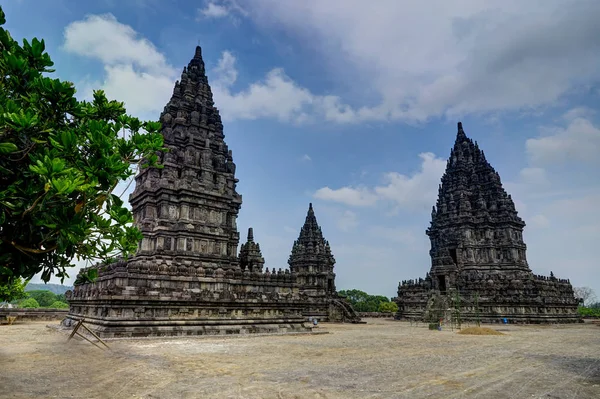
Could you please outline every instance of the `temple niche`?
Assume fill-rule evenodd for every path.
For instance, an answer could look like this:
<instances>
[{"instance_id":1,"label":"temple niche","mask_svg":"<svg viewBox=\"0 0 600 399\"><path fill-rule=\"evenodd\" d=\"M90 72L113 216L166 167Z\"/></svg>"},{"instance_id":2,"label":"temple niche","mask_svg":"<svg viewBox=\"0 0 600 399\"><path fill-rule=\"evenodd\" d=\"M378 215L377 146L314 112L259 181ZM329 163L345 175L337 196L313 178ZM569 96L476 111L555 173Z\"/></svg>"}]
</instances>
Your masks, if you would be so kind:
<instances>
[{"instance_id":1,"label":"temple niche","mask_svg":"<svg viewBox=\"0 0 600 399\"><path fill-rule=\"evenodd\" d=\"M237 251L239 241L236 220L243 201L236 189L235 165L232 154L224 140L223 126L206 75L200 47L196 47L194 56L175 84L172 96L160 116L165 145L170 151L160 154L163 169L142 169L136 177L136 187L129 199L136 225L144 236L134 257L106 265L97 265L98 277L93 283L78 283L66 294L71 309L63 324L69 325L83 318L102 337L305 332L310 332L311 327L306 324L308 309L328 310L320 314L323 319L344 320L356 316L347 303L333 295L334 286L332 272L324 281L329 289L326 294L313 295L313 287L303 280L299 284L296 270L306 269L297 261L291 270L263 270L264 260L251 228L238 256Z\"/></svg>"},{"instance_id":2,"label":"temple niche","mask_svg":"<svg viewBox=\"0 0 600 399\"><path fill-rule=\"evenodd\" d=\"M437 203L432 210L430 227L426 231L431 243L431 269L424 279L402 281L399 285L396 301L399 307L397 319L420 319L432 313L432 306L449 309L460 306L462 319L477 318L484 321L497 322L504 317L513 322L539 323L544 322L558 322L565 323L578 321L577 309L578 303L569 280L534 275L528 265L522 233L526 223L518 216L512 197L504 190L499 175L486 159L484 153L475 142L468 138L459 121L457 137L439 186Z\"/></svg>"}]
</instances>

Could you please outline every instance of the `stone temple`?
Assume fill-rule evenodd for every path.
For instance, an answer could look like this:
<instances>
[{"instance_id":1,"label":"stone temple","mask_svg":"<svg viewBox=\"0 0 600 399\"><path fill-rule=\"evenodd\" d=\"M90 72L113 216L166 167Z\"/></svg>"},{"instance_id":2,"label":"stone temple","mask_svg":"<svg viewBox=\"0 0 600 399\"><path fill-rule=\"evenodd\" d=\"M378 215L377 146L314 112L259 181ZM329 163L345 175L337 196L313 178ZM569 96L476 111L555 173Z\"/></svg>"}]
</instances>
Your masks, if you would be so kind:
<instances>
[{"instance_id":1,"label":"stone temple","mask_svg":"<svg viewBox=\"0 0 600 399\"><path fill-rule=\"evenodd\" d=\"M462 124L458 122L458 134L439 187L438 200L432 211L431 224L426 232L431 242L431 269L424 279L402 281L399 285L396 301L399 307L397 319L426 319L433 321L448 313L459 313L462 319L478 319L485 322L497 322L505 318L511 322L537 323L544 322L578 322L577 309L578 303L569 280L556 278L551 272L550 277L534 275L528 266L523 238L524 221L518 216L514 202L504 189L499 175L486 159L483 151L464 132Z\"/></svg>"},{"instance_id":2,"label":"stone temple","mask_svg":"<svg viewBox=\"0 0 600 399\"><path fill-rule=\"evenodd\" d=\"M142 169L136 177L136 187L129 199L136 224L143 235L137 254L128 260L98 267L99 276L95 282L75 285L73 292L66 293L71 307L65 325L82 318L102 337L301 332L309 332L311 328L304 323L310 315L322 320L359 321L352 308L335 292L333 268L334 259L317 223L312 206L290 257L290 270L262 269L265 262L251 228L238 256L237 251L239 240L236 221L243 200L236 190L235 163L224 139L223 126L206 76L200 46L175 85L172 96L160 117L165 144L169 151L161 154L162 169Z\"/></svg>"},{"instance_id":3,"label":"stone temple","mask_svg":"<svg viewBox=\"0 0 600 399\"><path fill-rule=\"evenodd\" d=\"M306 300L306 305L303 309L304 316L326 321L338 321L359 322L360 320L352 308L346 301L339 297L336 291L334 267L335 261L329 243L324 238L321 228L318 223L311 203L306 218L298 238L294 243L288 262L291 271L297 278L298 283L302 288L301 294Z\"/></svg>"}]
</instances>

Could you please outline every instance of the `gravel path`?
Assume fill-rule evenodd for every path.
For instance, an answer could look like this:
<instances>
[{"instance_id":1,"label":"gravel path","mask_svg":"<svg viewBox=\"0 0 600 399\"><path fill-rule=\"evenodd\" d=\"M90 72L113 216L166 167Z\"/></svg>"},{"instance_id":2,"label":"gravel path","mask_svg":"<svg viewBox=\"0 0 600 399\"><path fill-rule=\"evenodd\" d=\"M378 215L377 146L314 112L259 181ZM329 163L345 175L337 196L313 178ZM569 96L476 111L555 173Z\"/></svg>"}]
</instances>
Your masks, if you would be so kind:
<instances>
[{"instance_id":1,"label":"gravel path","mask_svg":"<svg viewBox=\"0 0 600 399\"><path fill-rule=\"evenodd\" d=\"M85 341L72 341L67 345L65 334L46 328L47 321L0 326L0 398L353 398L562 398L600 398L600 327L588 324L564 326L499 326L504 336L464 336L452 331L430 331L423 325L416 327L408 323L370 318L367 325L321 324L318 330L330 332L324 335L275 336L224 338L130 340L110 341L111 351L101 351Z\"/></svg>"}]
</instances>

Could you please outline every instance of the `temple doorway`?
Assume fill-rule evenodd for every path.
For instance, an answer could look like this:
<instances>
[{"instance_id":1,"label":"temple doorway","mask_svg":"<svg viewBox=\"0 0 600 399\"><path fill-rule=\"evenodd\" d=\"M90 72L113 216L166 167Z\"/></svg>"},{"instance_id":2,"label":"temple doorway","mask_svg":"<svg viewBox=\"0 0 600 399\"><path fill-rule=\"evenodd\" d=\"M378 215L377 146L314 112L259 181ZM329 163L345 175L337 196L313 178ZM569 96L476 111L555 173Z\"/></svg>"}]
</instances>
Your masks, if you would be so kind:
<instances>
[{"instance_id":1,"label":"temple doorway","mask_svg":"<svg viewBox=\"0 0 600 399\"><path fill-rule=\"evenodd\" d=\"M446 276L444 275L438 275L438 286L441 293L442 294L446 294Z\"/></svg>"},{"instance_id":2,"label":"temple doorway","mask_svg":"<svg viewBox=\"0 0 600 399\"><path fill-rule=\"evenodd\" d=\"M455 265L459 264L458 263L457 256L457 249L455 248L450 248L449 251L451 257Z\"/></svg>"}]
</instances>

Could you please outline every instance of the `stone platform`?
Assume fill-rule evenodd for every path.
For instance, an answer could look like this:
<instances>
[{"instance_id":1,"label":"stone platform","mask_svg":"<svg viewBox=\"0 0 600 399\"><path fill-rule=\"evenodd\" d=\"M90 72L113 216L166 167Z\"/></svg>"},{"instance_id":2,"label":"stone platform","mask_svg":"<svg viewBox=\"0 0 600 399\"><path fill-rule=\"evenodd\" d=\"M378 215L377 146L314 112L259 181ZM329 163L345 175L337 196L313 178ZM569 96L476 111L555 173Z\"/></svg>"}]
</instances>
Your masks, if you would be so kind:
<instances>
[{"instance_id":1,"label":"stone platform","mask_svg":"<svg viewBox=\"0 0 600 399\"><path fill-rule=\"evenodd\" d=\"M128 271L135 268L136 264L121 262L106 267L95 282L76 286L75 291L68 291L66 295L71 307L64 326L82 318L102 337L110 338L119 337L199 335L298 332L310 332L312 328L304 325L305 318L302 314L304 304L292 276L283 272L271 274L237 270L226 272L218 268L213 277L195 269L187 270L188 275L172 275L158 271L153 274Z\"/></svg>"}]
</instances>

